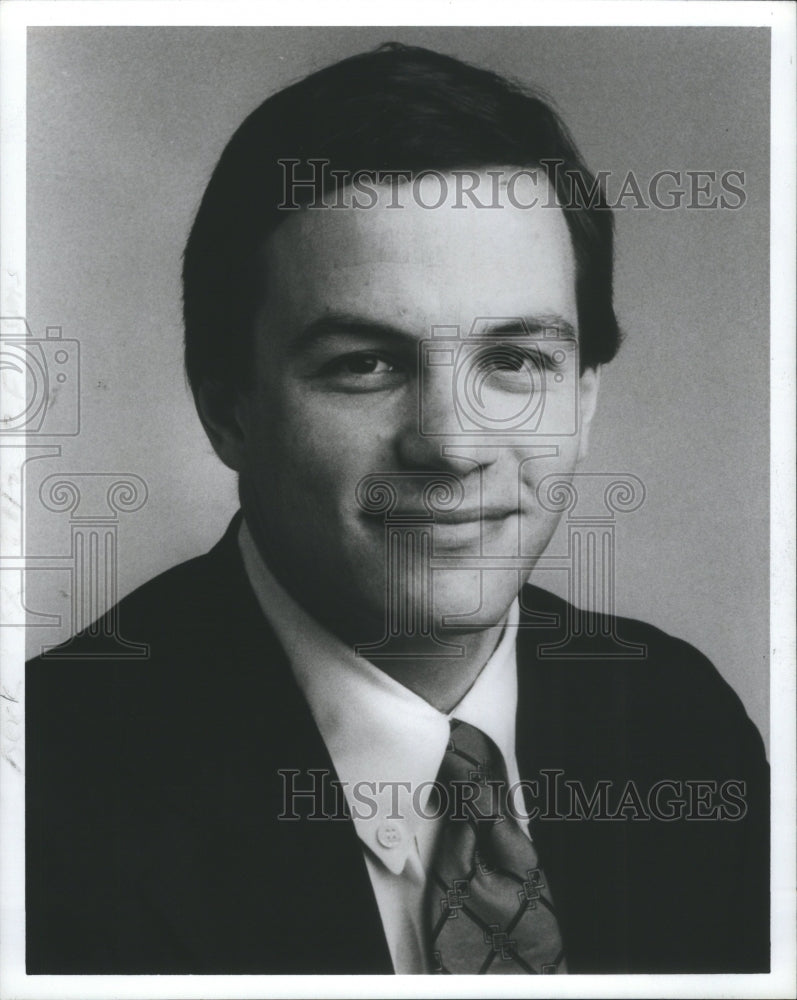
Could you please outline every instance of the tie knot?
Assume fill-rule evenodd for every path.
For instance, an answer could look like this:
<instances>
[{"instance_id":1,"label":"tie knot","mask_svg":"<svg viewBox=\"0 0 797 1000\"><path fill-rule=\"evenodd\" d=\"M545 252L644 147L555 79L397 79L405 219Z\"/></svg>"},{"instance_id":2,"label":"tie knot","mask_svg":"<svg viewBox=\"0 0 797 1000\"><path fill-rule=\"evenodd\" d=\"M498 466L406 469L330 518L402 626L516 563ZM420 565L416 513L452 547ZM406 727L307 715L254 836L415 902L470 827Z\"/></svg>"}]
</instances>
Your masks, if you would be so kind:
<instances>
[{"instance_id":1,"label":"tie knot","mask_svg":"<svg viewBox=\"0 0 797 1000\"><path fill-rule=\"evenodd\" d=\"M483 784L489 780L498 780L505 777L502 759L500 752L494 743L486 734L476 727L456 719L452 719L450 724L451 728L450 737L440 769L440 778L445 781L457 780Z\"/></svg>"}]
</instances>

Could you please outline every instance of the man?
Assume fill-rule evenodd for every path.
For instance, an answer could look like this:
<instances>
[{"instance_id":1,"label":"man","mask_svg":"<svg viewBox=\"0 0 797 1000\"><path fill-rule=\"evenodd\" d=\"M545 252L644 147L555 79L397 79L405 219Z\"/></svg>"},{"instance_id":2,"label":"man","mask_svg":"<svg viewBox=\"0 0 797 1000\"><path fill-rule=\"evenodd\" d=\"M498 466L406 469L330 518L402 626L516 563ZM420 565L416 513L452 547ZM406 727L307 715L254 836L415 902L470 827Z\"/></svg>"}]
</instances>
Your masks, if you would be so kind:
<instances>
[{"instance_id":1,"label":"man","mask_svg":"<svg viewBox=\"0 0 797 1000\"><path fill-rule=\"evenodd\" d=\"M495 75L429 51L389 45L330 67L267 99L235 133L211 178L185 250L186 367L202 421L219 458L238 473L242 510L214 550L147 583L69 647L70 661L40 657L28 671L27 936L28 973L516 973L765 971L768 967L768 777L761 739L733 693L699 651L645 624L580 611L526 581L554 532L587 445L603 365L615 355L620 339L612 305L612 220L564 128L546 105ZM114 622L128 639L149 644L146 662L114 658Z\"/></svg>"}]
</instances>

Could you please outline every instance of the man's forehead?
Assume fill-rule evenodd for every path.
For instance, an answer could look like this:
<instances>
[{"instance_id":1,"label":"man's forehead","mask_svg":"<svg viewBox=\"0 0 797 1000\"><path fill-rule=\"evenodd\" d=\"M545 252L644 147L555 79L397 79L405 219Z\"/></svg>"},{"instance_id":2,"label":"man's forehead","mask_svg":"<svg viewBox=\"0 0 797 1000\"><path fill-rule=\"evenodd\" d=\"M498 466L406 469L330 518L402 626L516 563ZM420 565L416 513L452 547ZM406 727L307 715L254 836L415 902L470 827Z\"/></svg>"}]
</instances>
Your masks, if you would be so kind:
<instances>
[{"instance_id":1,"label":"man's forehead","mask_svg":"<svg viewBox=\"0 0 797 1000\"><path fill-rule=\"evenodd\" d=\"M561 241L567 232L563 215L547 177L539 168L498 167L481 170L424 171L412 178L376 184L363 177L332 195L322 206L283 211L287 214L274 236L287 232L282 242L313 243L327 236L338 243L340 251L356 257L371 254L375 247L399 260L438 253L442 247L451 252L478 249L475 239L488 245L515 239L524 241L532 230L540 237Z\"/></svg>"},{"instance_id":2,"label":"man's forehead","mask_svg":"<svg viewBox=\"0 0 797 1000\"><path fill-rule=\"evenodd\" d=\"M518 316L556 313L575 323L574 259L563 211L552 202L546 178L525 173L517 182L512 197L492 204L483 193L485 206L459 198L450 175L446 203L436 206L433 189L440 190L440 179L428 174L420 179L415 194L409 181L404 191L381 185L378 204L371 207L307 208L293 214L269 237L264 254L268 301L290 300L302 313L347 312L392 311L437 315L439 322L471 322L476 315ZM506 196L512 179L503 170L499 181ZM485 173L478 175L492 186L494 179ZM520 198L521 179L526 185Z\"/></svg>"}]
</instances>

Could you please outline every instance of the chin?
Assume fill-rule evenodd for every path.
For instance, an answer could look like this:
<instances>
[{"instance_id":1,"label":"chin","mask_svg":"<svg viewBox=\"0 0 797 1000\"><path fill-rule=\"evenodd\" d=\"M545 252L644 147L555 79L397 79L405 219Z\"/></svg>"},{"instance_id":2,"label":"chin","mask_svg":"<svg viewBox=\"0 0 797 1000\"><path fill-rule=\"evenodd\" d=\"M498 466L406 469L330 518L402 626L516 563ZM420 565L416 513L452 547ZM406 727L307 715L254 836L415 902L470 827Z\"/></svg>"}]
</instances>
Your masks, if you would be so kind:
<instances>
[{"instance_id":1,"label":"chin","mask_svg":"<svg viewBox=\"0 0 797 1000\"><path fill-rule=\"evenodd\" d=\"M441 571L434 574L434 588L433 613L436 627L443 627L447 631L456 631L458 627L469 629L486 629L494 626L502 621L518 592L519 584L517 572L503 570L483 571Z\"/></svg>"},{"instance_id":2,"label":"chin","mask_svg":"<svg viewBox=\"0 0 797 1000\"><path fill-rule=\"evenodd\" d=\"M360 605L367 613L355 626L358 644L375 641L384 635L393 634L411 642L432 625L436 636L489 629L502 622L519 589L517 571L495 570L438 570L433 573L431 595L426 580L415 576L411 590L406 584L393 593L389 608L382 602L386 589L384 579L371 578L369 586L359 585Z\"/></svg>"}]
</instances>

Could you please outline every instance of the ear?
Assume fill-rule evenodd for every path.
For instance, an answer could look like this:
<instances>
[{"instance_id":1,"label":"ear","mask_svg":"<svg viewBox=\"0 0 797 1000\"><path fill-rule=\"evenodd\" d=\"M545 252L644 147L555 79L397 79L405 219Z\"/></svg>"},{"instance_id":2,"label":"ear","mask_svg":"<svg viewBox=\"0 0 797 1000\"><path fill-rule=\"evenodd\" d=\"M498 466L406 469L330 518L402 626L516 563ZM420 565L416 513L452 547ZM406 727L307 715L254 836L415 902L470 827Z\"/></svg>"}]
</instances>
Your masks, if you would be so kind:
<instances>
[{"instance_id":1,"label":"ear","mask_svg":"<svg viewBox=\"0 0 797 1000\"><path fill-rule=\"evenodd\" d=\"M600 384L601 368L598 366L594 368L586 368L580 378L579 392L580 402L580 434L578 458L579 463L587 456L591 423L596 410L598 394Z\"/></svg>"},{"instance_id":2,"label":"ear","mask_svg":"<svg viewBox=\"0 0 797 1000\"><path fill-rule=\"evenodd\" d=\"M206 380L201 384L194 397L201 423L218 457L228 468L240 473L244 468L245 434L243 417L244 409L240 397L240 392L228 386Z\"/></svg>"}]
</instances>

